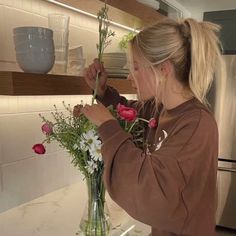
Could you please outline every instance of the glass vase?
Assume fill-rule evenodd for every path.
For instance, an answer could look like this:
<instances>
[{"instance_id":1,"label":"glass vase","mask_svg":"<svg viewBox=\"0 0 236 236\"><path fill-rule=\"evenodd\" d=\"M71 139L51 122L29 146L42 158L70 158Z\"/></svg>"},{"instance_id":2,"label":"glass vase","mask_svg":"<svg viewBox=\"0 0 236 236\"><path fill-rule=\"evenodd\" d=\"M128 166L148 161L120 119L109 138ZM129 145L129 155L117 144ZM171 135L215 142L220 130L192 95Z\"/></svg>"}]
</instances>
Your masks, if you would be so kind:
<instances>
[{"instance_id":1,"label":"glass vase","mask_svg":"<svg viewBox=\"0 0 236 236\"><path fill-rule=\"evenodd\" d=\"M104 184L102 179L102 175L98 175L100 176L94 174L89 177L86 178L87 187L88 193L88 200L85 209L84 213L80 222L80 229L77 235L82 236L108 236L111 229L111 223L110 218L107 207L106 208L105 197L105 191Z\"/></svg>"}]
</instances>

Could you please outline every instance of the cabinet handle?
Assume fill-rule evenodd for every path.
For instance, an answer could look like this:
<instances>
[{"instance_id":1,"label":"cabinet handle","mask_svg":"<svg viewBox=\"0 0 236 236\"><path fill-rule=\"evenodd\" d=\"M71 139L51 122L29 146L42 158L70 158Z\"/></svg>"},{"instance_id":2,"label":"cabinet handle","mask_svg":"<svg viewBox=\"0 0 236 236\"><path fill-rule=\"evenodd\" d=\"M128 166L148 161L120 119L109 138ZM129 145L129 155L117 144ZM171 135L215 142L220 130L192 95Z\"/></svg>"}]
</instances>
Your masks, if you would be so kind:
<instances>
[{"instance_id":1,"label":"cabinet handle","mask_svg":"<svg viewBox=\"0 0 236 236\"><path fill-rule=\"evenodd\" d=\"M219 167L218 166L218 170L232 172L236 172L236 169L231 168Z\"/></svg>"}]
</instances>

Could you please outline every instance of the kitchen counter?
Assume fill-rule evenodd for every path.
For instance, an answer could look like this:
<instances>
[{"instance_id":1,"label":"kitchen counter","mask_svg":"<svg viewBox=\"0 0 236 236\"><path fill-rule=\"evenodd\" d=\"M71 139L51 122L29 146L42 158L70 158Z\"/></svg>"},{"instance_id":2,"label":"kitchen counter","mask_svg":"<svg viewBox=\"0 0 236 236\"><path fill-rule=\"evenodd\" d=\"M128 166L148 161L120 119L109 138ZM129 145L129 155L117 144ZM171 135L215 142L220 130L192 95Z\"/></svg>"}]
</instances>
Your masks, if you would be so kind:
<instances>
[{"instance_id":1,"label":"kitchen counter","mask_svg":"<svg viewBox=\"0 0 236 236\"><path fill-rule=\"evenodd\" d=\"M0 214L0 235L4 236L74 236L79 228L79 223L83 213L87 197L86 187L83 181L78 183L74 184L58 190L11 209ZM107 204L110 211L111 218L113 229L110 235L113 236L123 235L130 236L147 236L150 232L150 227L136 221L130 217L107 196Z\"/></svg>"}]
</instances>

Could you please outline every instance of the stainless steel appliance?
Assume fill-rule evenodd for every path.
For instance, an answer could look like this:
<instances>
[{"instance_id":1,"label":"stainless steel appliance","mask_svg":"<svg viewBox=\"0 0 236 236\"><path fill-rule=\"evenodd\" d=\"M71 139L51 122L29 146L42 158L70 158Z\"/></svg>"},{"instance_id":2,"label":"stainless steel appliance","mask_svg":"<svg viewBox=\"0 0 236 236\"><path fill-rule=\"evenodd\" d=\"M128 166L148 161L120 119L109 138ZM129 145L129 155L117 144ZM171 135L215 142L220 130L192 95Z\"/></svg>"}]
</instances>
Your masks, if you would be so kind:
<instances>
[{"instance_id":1,"label":"stainless steel appliance","mask_svg":"<svg viewBox=\"0 0 236 236\"><path fill-rule=\"evenodd\" d=\"M217 221L217 225L226 227L236 229L236 55L223 55L226 63L227 75L226 80L217 81L213 84L212 88L209 93L208 99L214 111L217 120L219 131L219 140L220 138L219 147L218 172L218 178L217 182L218 190L218 198Z\"/></svg>"}]
</instances>

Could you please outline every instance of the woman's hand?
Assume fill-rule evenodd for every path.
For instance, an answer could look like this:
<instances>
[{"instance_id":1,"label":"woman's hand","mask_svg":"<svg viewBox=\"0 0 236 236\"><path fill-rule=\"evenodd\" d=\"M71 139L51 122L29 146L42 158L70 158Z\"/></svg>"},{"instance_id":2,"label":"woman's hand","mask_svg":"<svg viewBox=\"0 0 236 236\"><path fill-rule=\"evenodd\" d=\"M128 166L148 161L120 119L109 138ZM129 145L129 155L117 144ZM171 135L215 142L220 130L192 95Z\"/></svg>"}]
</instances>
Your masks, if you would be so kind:
<instances>
[{"instance_id":1,"label":"woman's hand","mask_svg":"<svg viewBox=\"0 0 236 236\"><path fill-rule=\"evenodd\" d=\"M106 87L107 78L107 74L102 63L99 62L98 59L94 59L94 61L89 67L84 70L84 74L85 80L90 88L94 90L95 89L95 85L97 72L99 72L100 77L97 91L97 95L102 98L104 94L107 86Z\"/></svg>"},{"instance_id":2,"label":"woman's hand","mask_svg":"<svg viewBox=\"0 0 236 236\"><path fill-rule=\"evenodd\" d=\"M92 123L99 127L100 125L109 120L115 120L115 119L107 108L101 104L95 104L93 105L85 105L81 111Z\"/></svg>"}]
</instances>

